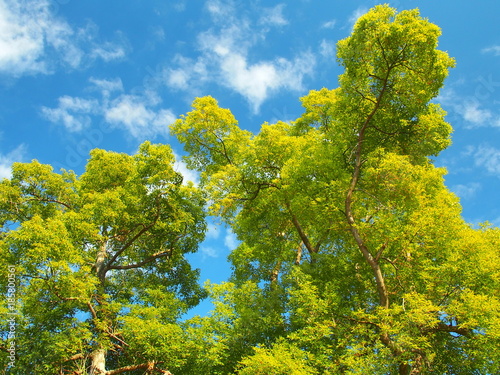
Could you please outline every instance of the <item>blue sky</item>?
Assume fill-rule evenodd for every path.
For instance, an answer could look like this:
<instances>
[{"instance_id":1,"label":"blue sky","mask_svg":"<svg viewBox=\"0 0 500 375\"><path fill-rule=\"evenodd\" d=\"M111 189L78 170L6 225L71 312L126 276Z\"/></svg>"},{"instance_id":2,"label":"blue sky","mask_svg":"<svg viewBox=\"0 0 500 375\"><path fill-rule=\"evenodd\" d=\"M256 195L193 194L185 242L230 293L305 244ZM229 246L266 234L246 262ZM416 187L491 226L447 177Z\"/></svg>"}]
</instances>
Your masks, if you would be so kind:
<instances>
[{"instance_id":1,"label":"blue sky","mask_svg":"<svg viewBox=\"0 0 500 375\"><path fill-rule=\"evenodd\" d=\"M189 111L191 103L196 96L213 95L222 107L230 108L243 128L256 132L264 121L293 120L302 113L299 98L313 89L337 88L337 78L341 71L335 59L335 42L348 36L357 17L378 3L374 1L316 0L270 1L190 0L172 2L129 0L113 1L81 0L0 0L0 177L9 177L11 163L35 160L82 174L90 149L98 148L133 154L144 140L171 144L177 155L182 155L182 148L168 133L168 125L180 115ZM475 224L486 220L500 225L500 22L500 2L491 0L448 0L434 1L403 0L389 2L400 10L419 8L422 15L443 28L439 46L457 60L457 67L453 69L438 100L448 113L448 120L454 128L453 145L436 159L436 164L448 168L447 184L461 199L465 219ZM198 254L191 257L193 264L202 269L202 281L208 278L215 282L226 280L230 269L225 259L237 242L233 233L211 223L206 238ZM177 168L195 181L196 176L178 162Z\"/></svg>"}]
</instances>

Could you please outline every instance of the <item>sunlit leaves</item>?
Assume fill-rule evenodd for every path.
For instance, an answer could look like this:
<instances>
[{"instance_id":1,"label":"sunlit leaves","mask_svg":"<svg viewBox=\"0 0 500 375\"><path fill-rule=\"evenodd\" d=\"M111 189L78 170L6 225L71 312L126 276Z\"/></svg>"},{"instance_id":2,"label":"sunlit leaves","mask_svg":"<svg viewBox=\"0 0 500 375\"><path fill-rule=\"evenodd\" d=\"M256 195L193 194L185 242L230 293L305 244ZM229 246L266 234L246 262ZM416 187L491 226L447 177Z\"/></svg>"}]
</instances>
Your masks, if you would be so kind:
<instances>
[{"instance_id":1,"label":"sunlit leaves","mask_svg":"<svg viewBox=\"0 0 500 375\"><path fill-rule=\"evenodd\" d=\"M499 284L498 231L492 228L473 229L462 220L458 199L444 186L444 170L435 167L430 160L450 144L451 127L445 120L446 112L430 100L436 97L454 61L437 47L440 28L420 16L418 10L400 12L386 5L376 6L358 20L351 35L337 44L337 58L345 70L339 78L340 88L313 90L301 100L305 110L302 116L290 123L263 124L255 136L242 131L228 109L221 109L213 98L197 98L191 111L170 128L186 148L189 165L203 173L203 183L211 203L211 213L228 222L242 243L229 257L234 267L232 281L246 291L246 299L239 299L233 283L219 286L216 311L228 313L225 334L239 338L256 347L254 355L228 345L228 356L247 355L240 363L240 373L293 373L292 364L306 373L411 374L435 370L440 373L457 373L464 358L478 358L476 367L471 361L467 371L489 372L497 357L490 349L497 343L496 335ZM259 325L268 313L283 330L272 331ZM253 331L245 330L251 316ZM277 301L271 311L269 299Z\"/></svg>"},{"instance_id":2,"label":"sunlit leaves","mask_svg":"<svg viewBox=\"0 0 500 375\"><path fill-rule=\"evenodd\" d=\"M195 251L206 230L203 194L192 184L183 184L182 176L173 169L174 158L170 147L145 142L135 156L93 149L85 171L79 178L70 172L55 173L51 167L36 162L14 165L12 179L0 182L0 210L2 229L0 248L2 257L15 267L19 317L17 329L17 344L20 360L13 373L26 373L36 369L36 373L43 374L87 370L97 352L104 351L108 369L154 361L166 363L167 368L176 368L184 364L189 345L178 338L182 330L177 321L189 306L196 305L205 293L197 283L198 271L191 268L184 255ZM5 276L1 281L4 286L7 281Z\"/></svg>"}]
</instances>

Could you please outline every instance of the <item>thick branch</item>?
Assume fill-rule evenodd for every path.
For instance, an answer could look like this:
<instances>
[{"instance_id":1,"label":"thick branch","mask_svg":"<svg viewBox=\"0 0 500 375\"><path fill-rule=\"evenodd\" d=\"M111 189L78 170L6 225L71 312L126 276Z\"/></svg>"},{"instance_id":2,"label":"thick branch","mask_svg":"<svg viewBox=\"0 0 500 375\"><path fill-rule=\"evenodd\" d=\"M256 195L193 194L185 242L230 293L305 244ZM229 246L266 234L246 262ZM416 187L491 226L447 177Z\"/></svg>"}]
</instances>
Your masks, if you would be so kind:
<instances>
[{"instance_id":1,"label":"thick branch","mask_svg":"<svg viewBox=\"0 0 500 375\"><path fill-rule=\"evenodd\" d=\"M83 353L80 353L76 354L69 358L63 361L65 362L74 361L85 358L84 354Z\"/></svg>"},{"instance_id":2,"label":"thick branch","mask_svg":"<svg viewBox=\"0 0 500 375\"><path fill-rule=\"evenodd\" d=\"M97 320L97 315L95 310L92 305L90 301L88 301L87 303L87 307L88 306L94 320Z\"/></svg>"},{"instance_id":3,"label":"thick branch","mask_svg":"<svg viewBox=\"0 0 500 375\"><path fill-rule=\"evenodd\" d=\"M152 262L157 259L167 256L170 256L172 252L173 251L169 250L167 251L161 252L154 254L151 256L140 262L123 266L116 265L108 267L108 270L114 269L118 270L122 270L138 268L144 266L144 265Z\"/></svg>"},{"instance_id":4,"label":"thick branch","mask_svg":"<svg viewBox=\"0 0 500 375\"><path fill-rule=\"evenodd\" d=\"M104 375L114 375L136 370L145 370L150 372L154 370L167 375L172 375L169 371L156 368L156 364L153 360L152 362L145 363L137 365L134 365L122 367L118 369L106 371Z\"/></svg>"},{"instance_id":5,"label":"thick branch","mask_svg":"<svg viewBox=\"0 0 500 375\"><path fill-rule=\"evenodd\" d=\"M143 228L126 243L121 249L117 251L107 264L106 269L106 271L113 268L111 266L122 253L127 249L143 234L153 227L155 224L158 216L156 216L154 221L150 224L146 226L146 225L143 224Z\"/></svg>"},{"instance_id":6,"label":"thick branch","mask_svg":"<svg viewBox=\"0 0 500 375\"><path fill-rule=\"evenodd\" d=\"M292 212L290 204L288 202L284 202L291 216L291 218L292 222L296 229L298 233L300 238L310 254L317 253L317 249L313 247L308 237L305 233L297 218L293 212Z\"/></svg>"},{"instance_id":7,"label":"thick branch","mask_svg":"<svg viewBox=\"0 0 500 375\"><path fill-rule=\"evenodd\" d=\"M302 250L303 242L301 242L298 247L297 250L297 255L295 260L295 264L298 265L300 264L302 256Z\"/></svg>"},{"instance_id":8,"label":"thick branch","mask_svg":"<svg viewBox=\"0 0 500 375\"><path fill-rule=\"evenodd\" d=\"M440 322L441 323L438 323L436 327L429 329L430 331L435 332L445 332L458 334L466 337L470 337L473 331L467 328L463 328L456 326L448 325L444 323Z\"/></svg>"}]
</instances>

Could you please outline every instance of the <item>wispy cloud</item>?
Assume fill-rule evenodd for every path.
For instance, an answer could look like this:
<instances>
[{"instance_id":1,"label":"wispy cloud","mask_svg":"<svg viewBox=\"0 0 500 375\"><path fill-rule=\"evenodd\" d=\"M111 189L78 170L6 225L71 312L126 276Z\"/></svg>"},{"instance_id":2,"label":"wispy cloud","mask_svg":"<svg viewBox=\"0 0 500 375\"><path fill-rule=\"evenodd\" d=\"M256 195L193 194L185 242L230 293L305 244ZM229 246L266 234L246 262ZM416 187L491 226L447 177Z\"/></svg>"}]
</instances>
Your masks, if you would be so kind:
<instances>
[{"instance_id":1,"label":"wispy cloud","mask_svg":"<svg viewBox=\"0 0 500 375\"><path fill-rule=\"evenodd\" d=\"M7 0L0 0L0 72L16 77L28 74L34 74L38 73L49 74L59 65L71 68L77 68L90 63L98 59L109 61L124 57L126 50L125 45L122 41L114 42L109 41L99 42L97 35L97 28L90 23L80 28L73 28L63 19L54 15L51 10L51 0L29 0L25 1Z\"/></svg>"},{"instance_id":2,"label":"wispy cloud","mask_svg":"<svg viewBox=\"0 0 500 375\"><path fill-rule=\"evenodd\" d=\"M369 9L365 7L358 7L357 9L352 12L348 19L348 23L351 28L354 27L355 24L360 17L367 13Z\"/></svg>"},{"instance_id":3,"label":"wispy cloud","mask_svg":"<svg viewBox=\"0 0 500 375\"><path fill-rule=\"evenodd\" d=\"M264 42L269 28L256 25L250 18L241 13L243 9L238 9L233 1L209 0L206 4L206 8L213 22L213 27L199 34L197 40L198 57L192 59L182 56L176 56L171 66L166 71L165 83L174 90L195 91L209 83L219 84L239 94L247 100L254 113L258 112L262 104L272 95L282 90L298 91L303 89L303 80L308 75L312 75L314 71L315 57L310 51L303 51L291 59L280 57L269 60L254 60L250 57L254 47ZM283 15L284 4L280 4L273 8L263 9L262 15L256 24L270 26L285 26L288 22Z\"/></svg>"},{"instance_id":4,"label":"wispy cloud","mask_svg":"<svg viewBox=\"0 0 500 375\"><path fill-rule=\"evenodd\" d=\"M92 77L88 81L93 84L92 88L102 93L102 96L109 97L112 92L123 92L123 84L120 78L109 79L99 79Z\"/></svg>"},{"instance_id":5,"label":"wispy cloud","mask_svg":"<svg viewBox=\"0 0 500 375\"><path fill-rule=\"evenodd\" d=\"M147 97L135 95L121 95L110 104L109 108L104 108L104 118L109 123L125 129L133 137L138 139L143 138L153 137L158 134L162 134L166 136L168 132L168 125L174 122L176 118L172 111L165 109L156 110L150 107L154 106L154 103L150 103Z\"/></svg>"},{"instance_id":6,"label":"wispy cloud","mask_svg":"<svg viewBox=\"0 0 500 375\"><path fill-rule=\"evenodd\" d=\"M22 144L13 150L6 154L0 154L0 180L4 178L12 178L11 169L13 162L23 162L25 158L26 154L26 146Z\"/></svg>"},{"instance_id":7,"label":"wispy cloud","mask_svg":"<svg viewBox=\"0 0 500 375\"><path fill-rule=\"evenodd\" d=\"M213 223L210 223L206 226L208 227L207 229L206 238L209 239L218 239L220 234L220 225L217 225Z\"/></svg>"},{"instance_id":8,"label":"wispy cloud","mask_svg":"<svg viewBox=\"0 0 500 375\"><path fill-rule=\"evenodd\" d=\"M452 186L451 189L454 193L462 199L469 199L475 196L477 193L481 188L481 184L477 182L472 182L470 183L464 184L460 184Z\"/></svg>"},{"instance_id":9,"label":"wispy cloud","mask_svg":"<svg viewBox=\"0 0 500 375\"><path fill-rule=\"evenodd\" d=\"M110 42L106 42L101 45L94 46L90 52L90 56L96 59L99 58L107 62L123 58L126 54L126 50L124 46L115 44Z\"/></svg>"},{"instance_id":10,"label":"wispy cloud","mask_svg":"<svg viewBox=\"0 0 500 375\"><path fill-rule=\"evenodd\" d=\"M320 44L319 51L321 55L325 58L334 58L335 56L336 47L336 43L332 41L330 41L323 39Z\"/></svg>"},{"instance_id":11,"label":"wispy cloud","mask_svg":"<svg viewBox=\"0 0 500 375\"><path fill-rule=\"evenodd\" d=\"M77 132L81 131L89 126L91 122L91 115L98 114L100 103L95 99L89 99L67 96L63 96L58 99L58 106L54 108L42 107L41 109L43 116L53 123L62 123L67 130L71 132Z\"/></svg>"},{"instance_id":12,"label":"wispy cloud","mask_svg":"<svg viewBox=\"0 0 500 375\"><path fill-rule=\"evenodd\" d=\"M224 238L224 245L230 250L234 250L239 244L239 242L235 234L232 232L230 228L228 230L227 228L226 234Z\"/></svg>"},{"instance_id":13,"label":"wispy cloud","mask_svg":"<svg viewBox=\"0 0 500 375\"><path fill-rule=\"evenodd\" d=\"M279 26L283 26L289 23L285 18L283 14L283 10L286 4L279 4L272 8L266 8L262 10L262 15L260 18L259 23L266 25Z\"/></svg>"},{"instance_id":14,"label":"wispy cloud","mask_svg":"<svg viewBox=\"0 0 500 375\"><path fill-rule=\"evenodd\" d=\"M481 145L483 146L474 147L471 149L474 162L477 167L481 167L485 168L487 172L500 177L500 149L487 145Z\"/></svg>"},{"instance_id":15,"label":"wispy cloud","mask_svg":"<svg viewBox=\"0 0 500 375\"><path fill-rule=\"evenodd\" d=\"M175 121L176 117L171 110L160 107L161 100L154 92L147 92L140 94L127 94L123 92L123 85L120 79L107 80L90 78L91 86L88 90L101 92L100 98L95 98L63 96L58 99L58 104L55 108L45 107L40 108L42 115L51 122L64 125L68 131L79 132L89 127L94 116L101 116L107 122L115 127L123 130L133 137L142 140L161 135L167 136L168 130L168 125Z\"/></svg>"},{"instance_id":16,"label":"wispy cloud","mask_svg":"<svg viewBox=\"0 0 500 375\"><path fill-rule=\"evenodd\" d=\"M337 21L334 19L327 21L322 24L321 27L325 29L331 29L335 28Z\"/></svg>"},{"instance_id":17,"label":"wispy cloud","mask_svg":"<svg viewBox=\"0 0 500 375\"><path fill-rule=\"evenodd\" d=\"M200 249L200 251L204 259L209 258L217 258L219 255L219 251L213 247L209 246L201 246Z\"/></svg>"},{"instance_id":18,"label":"wispy cloud","mask_svg":"<svg viewBox=\"0 0 500 375\"><path fill-rule=\"evenodd\" d=\"M475 125L481 125L485 124L491 120L493 116L490 110L482 108L479 102L473 101L465 101L462 105L460 112L462 112L464 119L469 122Z\"/></svg>"},{"instance_id":19,"label":"wispy cloud","mask_svg":"<svg viewBox=\"0 0 500 375\"><path fill-rule=\"evenodd\" d=\"M174 164L174 170L182 174L184 178L183 182L185 183L189 181L194 183L194 185L198 185L199 181L199 173L193 170L189 169L188 168L186 164L178 154L174 152L175 160L176 160ZM210 225L209 227L209 232L210 230Z\"/></svg>"},{"instance_id":20,"label":"wispy cloud","mask_svg":"<svg viewBox=\"0 0 500 375\"><path fill-rule=\"evenodd\" d=\"M500 56L500 45L496 45L492 46L482 49L481 53L491 53L496 56Z\"/></svg>"},{"instance_id":21,"label":"wispy cloud","mask_svg":"<svg viewBox=\"0 0 500 375\"><path fill-rule=\"evenodd\" d=\"M452 89L443 89L440 94L436 99L441 103L446 110L455 114L464 120L464 124L466 128L489 127L500 127L500 114L496 113L492 110L484 106L483 102L474 96L463 96L458 94Z\"/></svg>"}]
</instances>

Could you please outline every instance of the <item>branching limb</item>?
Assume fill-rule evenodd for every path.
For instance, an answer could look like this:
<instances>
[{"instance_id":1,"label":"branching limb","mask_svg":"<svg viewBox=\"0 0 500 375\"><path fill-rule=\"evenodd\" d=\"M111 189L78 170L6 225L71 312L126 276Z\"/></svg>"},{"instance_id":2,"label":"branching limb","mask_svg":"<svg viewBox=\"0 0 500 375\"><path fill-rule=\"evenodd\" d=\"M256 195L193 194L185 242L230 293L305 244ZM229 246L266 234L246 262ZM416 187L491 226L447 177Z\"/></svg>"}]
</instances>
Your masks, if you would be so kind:
<instances>
[{"instance_id":1,"label":"branching limb","mask_svg":"<svg viewBox=\"0 0 500 375\"><path fill-rule=\"evenodd\" d=\"M173 253L172 252L170 248L168 251L165 251L154 254L151 256L140 262L133 264L126 265L122 266L118 265L108 266L108 270L114 269L119 270L123 270L139 268L147 264L152 262L157 259L169 256Z\"/></svg>"},{"instance_id":2,"label":"branching limb","mask_svg":"<svg viewBox=\"0 0 500 375\"><path fill-rule=\"evenodd\" d=\"M292 212L291 207L288 201L285 204L288 210L291 217L291 220L298 233L300 238L310 254L317 253L317 249L314 248L308 237L304 231L302 227L294 213Z\"/></svg>"},{"instance_id":3,"label":"branching limb","mask_svg":"<svg viewBox=\"0 0 500 375\"><path fill-rule=\"evenodd\" d=\"M150 372L155 371L168 375L173 375L167 370L163 370L156 367L156 364L162 362L158 362L152 361L145 363L141 364L122 367L118 369L106 371L104 375L114 375L123 373L136 370L145 370L146 372Z\"/></svg>"},{"instance_id":4,"label":"branching limb","mask_svg":"<svg viewBox=\"0 0 500 375\"><path fill-rule=\"evenodd\" d=\"M126 243L121 249L116 252L107 264L106 269L106 271L110 269L112 269L112 265L121 254L126 250L142 235L154 226L156 222L157 217L156 216L154 221L148 225L146 225L142 224L143 228Z\"/></svg>"}]
</instances>

